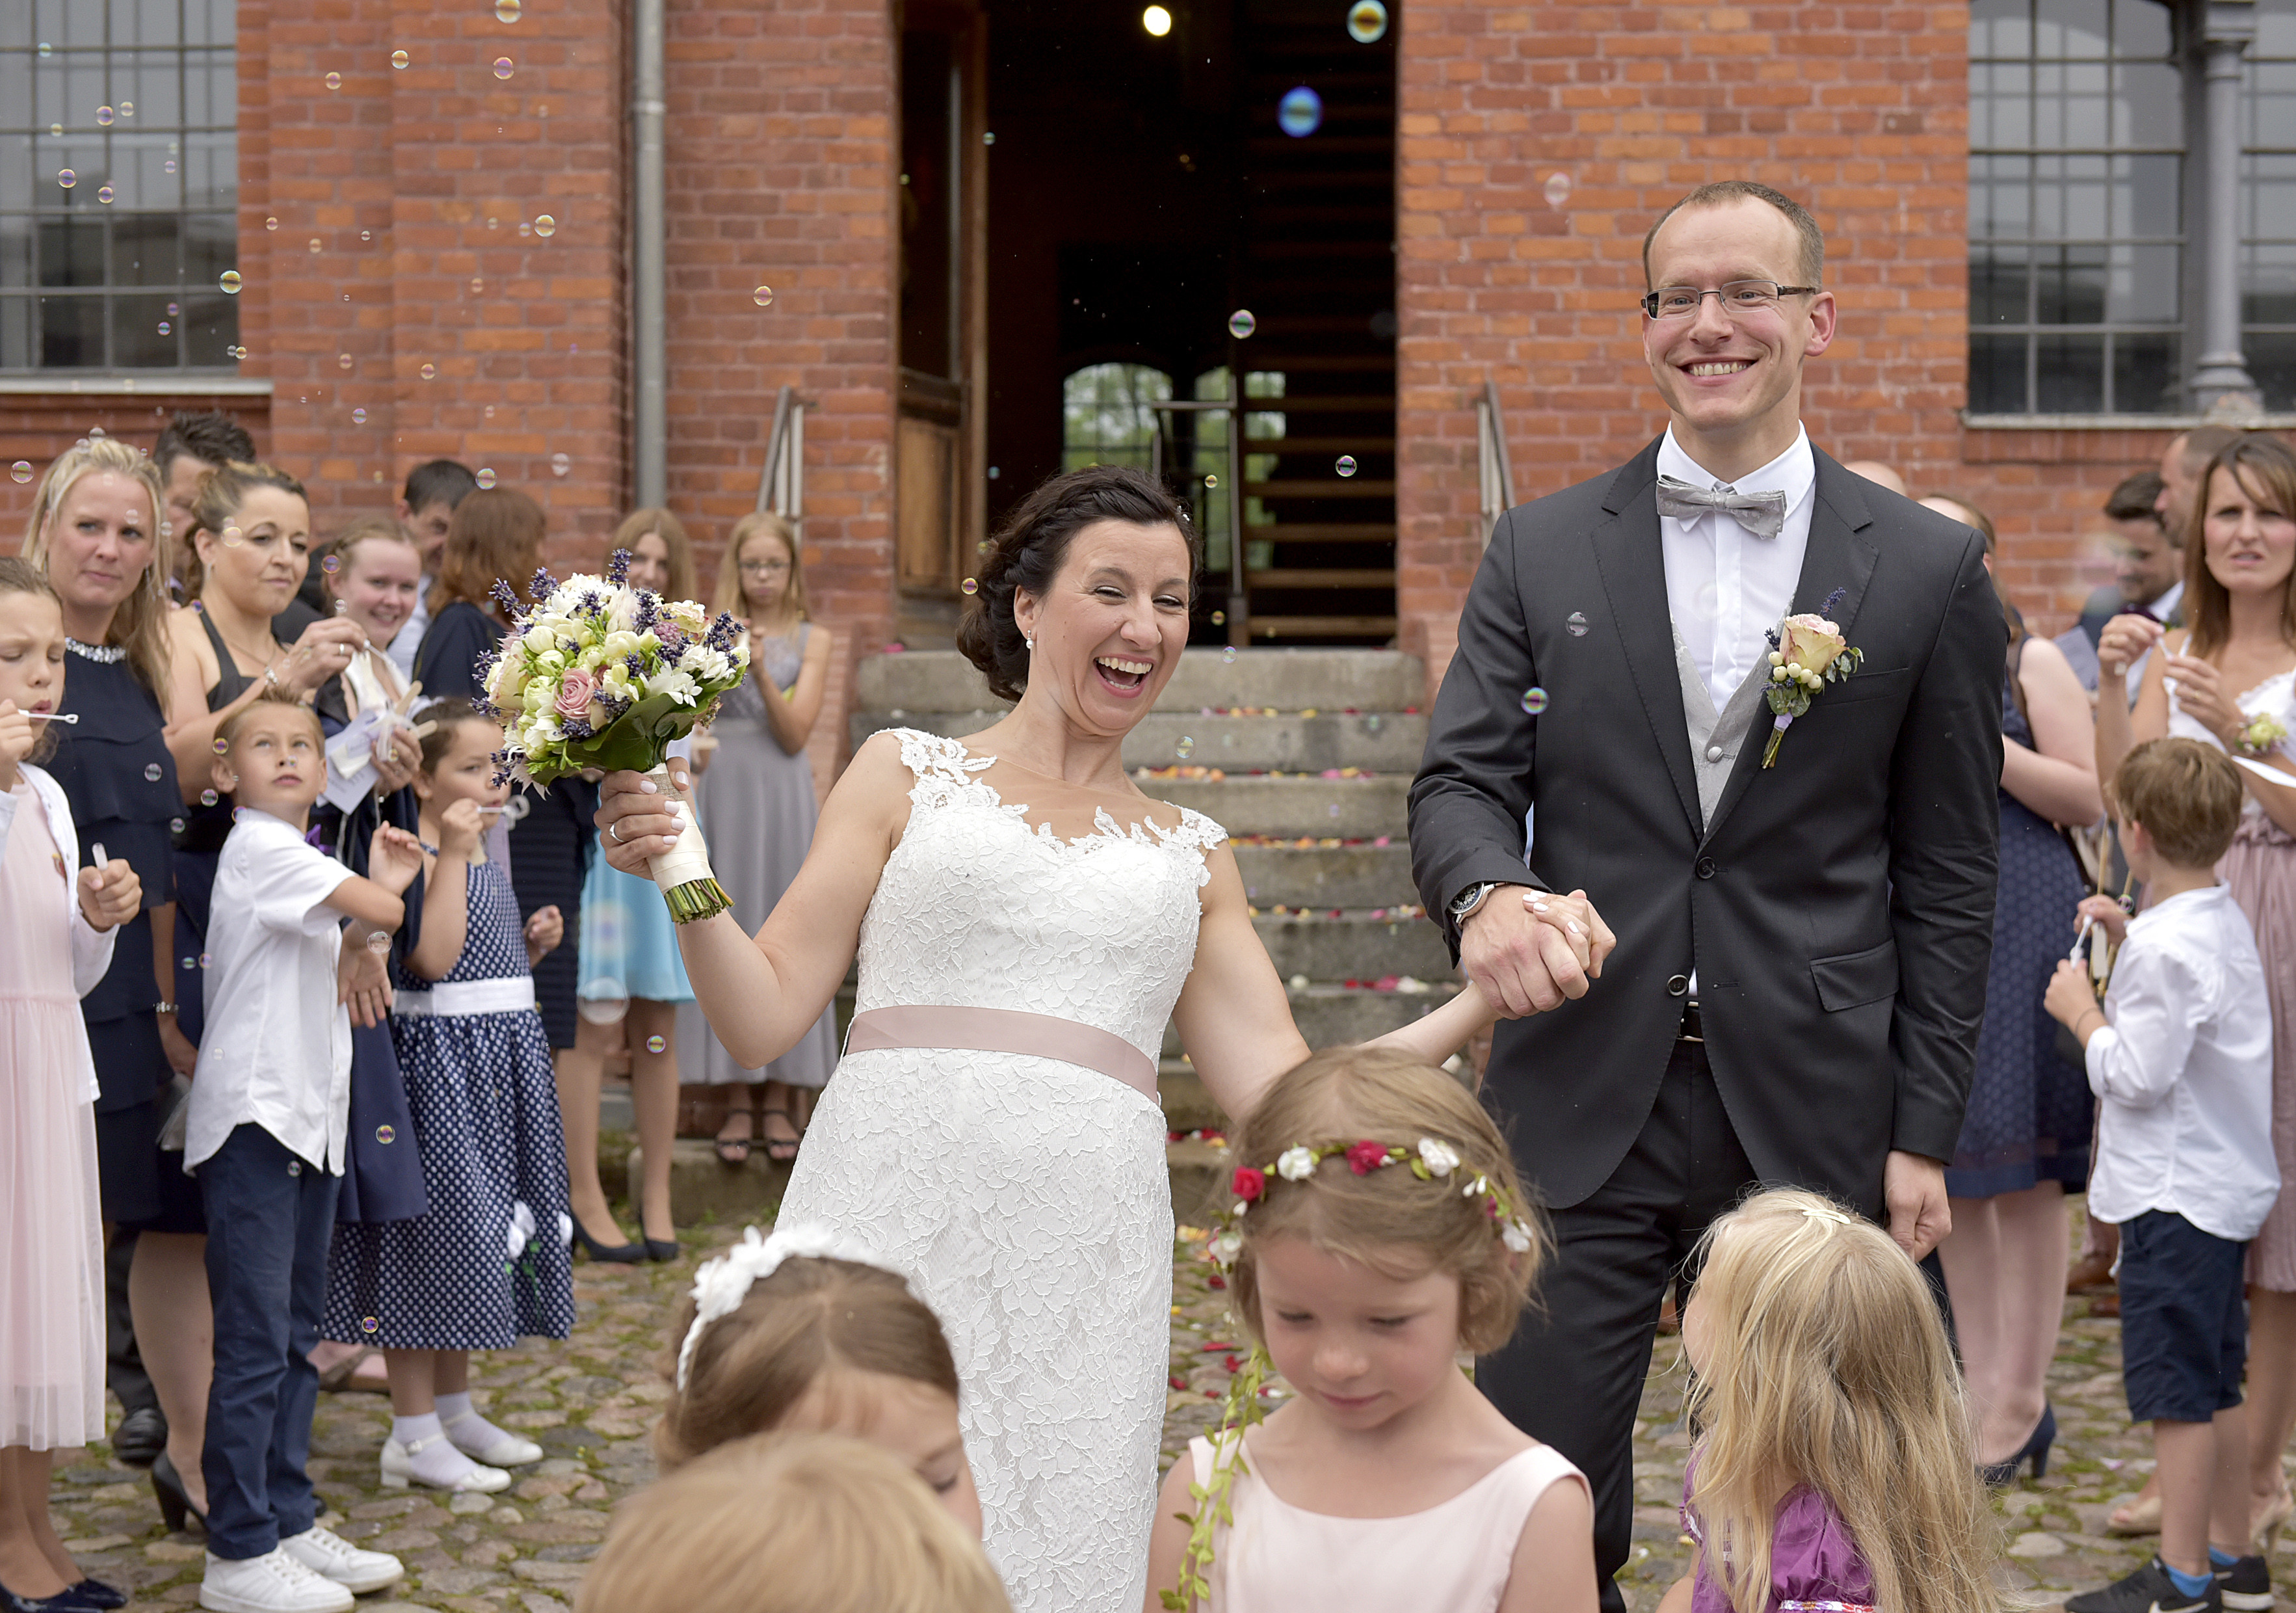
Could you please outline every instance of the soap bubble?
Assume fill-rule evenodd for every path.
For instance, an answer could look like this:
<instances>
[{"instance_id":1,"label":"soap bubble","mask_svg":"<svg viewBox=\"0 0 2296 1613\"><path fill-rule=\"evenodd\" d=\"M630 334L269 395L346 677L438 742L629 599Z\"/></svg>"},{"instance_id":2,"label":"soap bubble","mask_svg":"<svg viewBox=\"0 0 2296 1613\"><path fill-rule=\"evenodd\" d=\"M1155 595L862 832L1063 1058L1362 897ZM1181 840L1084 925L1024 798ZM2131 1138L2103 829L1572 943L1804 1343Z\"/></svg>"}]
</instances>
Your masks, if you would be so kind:
<instances>
[{"instance_id":1,"label":"soap bubble","mask_svg":"<svg viewBox=\"0 0 2296 1613\"><path fill-rule=\"evenodd\" d=\"M219 798L216 791L211 788L201 791L199 799L201 806L211 807L216 805Z\"/></svg>"},{"instance_id":2,"label":"soap bubble","mask_svg":"<svg viewBox=\"0 0 2296 1613\"><path fill-rule=\"evenodd\" d=\"M202 952L198 959L198 967L203 971L210 967L211 960L210 955ZM234 810L234 819L238 812Z\"/></svg>"},{"instance_id":3,"label":"soap bubble","mask_svg":"<svg viewBox=\"0 0 2296 1613\"><path fill-rule=\"evenodd\" d=\"M60 170L56 180L62 188L70 189L77 185L77 175L73 169L68 168Z\"/></svg>"},{"instance_id":4,"label":"soap bubble","mask_svg":"<svg viewBox=\"0 0 2296 1613\"><path fill-rule=\"evenodd\" d=\"M531 222L522 221L518 226L519 234L522 237L530 236L534 231Z\"/></svg>"},{"instance_id":5,"label":"soap bubble","mask_svg":"<svg viewBox=\"0 0 2296 1613\"><path fill-rule=\"evenodd\" d=\"M113 108L108 105L99 106L95 113L95 122L102 127L110 127L114 123L116 115Z\"/></svg>"},{"instance_id":6,"label":"soap bubble","mask_svg":"<svg viewBox=\"0 0 2296 1613\"><path fill-rule=\"evenodd\" d=\"M176 174L179 169L176 158L171 157L163 161L163 172L169 174Z\"/></svg>"},{"instance_id":7,"label":"soap bubble","mask_svg":"<svg viewBox=\"0 0 2296 1613\"><path fill-rule=\"evenodd\" d=\"M1569 173L1559 170L1549 175L1545 183L1544 194L1550 206L1559 209L1564 205L1571 193L1572 181Z\"/></svg>"},{"instance_id":8,"label":"soap bubble","mask_svg":"<svg viewBox=\"0 0 2296 1613\"><path fill-rule=\"evenodd\" d=\"M1233 664L1237 658L1238 652L1235 647L1231 646L1224 648L1222 657L1224 663Z\"/></svg>"},{"instance_id":9,"label":"soap bubble","mask_svg":"<svg viewBox=\"0 0 2296 1613\"><path fill-rule=\"evenodd\" d=\"M1204 479L1204 483L1207 490L1216 490L1218 486L1218 476L1215 473L1208 473Z\"/></svg>"},{"instance_id":10,"label":"soap bubble","mask_svg":"<svg viewBox=\"0 0 2296 1613\"><path fill-rule=\"evenodd\" d=\"M556 225L553 216L546 214L541 214L534 220L533 228L536 235L544 238L549 238L554 235Z\"/></svg>"},{"instance_id":11,"label":"soap bubble","mask_svg":"<svg viewBox=\"0 0 2296 1613\"><path fill-rule=\"evenodd\" d=\"M552 454L550 462L553 475L562 478L569 474L571 467L570 457L562 452Z\"/></svg>"},{"instance_id":12,"label":"soap bubble","mask_svg":"<svg viewBox=\"0 0 2296 1613\"><path fill-rule=\"evenodd\" d=\"M1294 138L1301 138L1315 133L1323 120L1323 105L1320 96L1311 88L1300 85L1287 92L1279 103L1277 121L1282 132Z\"/></svg>"},{"instance_id":13,"label":"soap bubble","mask_svg":"<svg viewBox=\"0 0 2296 1613\"><path fill-rule=\"evenodd\" d=\"M323 251L323 243L320 238L313 237L308 241L308 251L315 255Z\"/></svg>"},{"instance_id":14,"label":"soap bubble","mask_svg":"<svg viewBox=\"0 0 2296 1613\"><path fill-rule=\"evenodd\" d=\"M408 53L403 49L393 51L390 59L393 69L402 70L409 65L410 58Z\"/></svg>"},{"instance_id":15,"label":"soap bubble","mask_svg":"<svg viewBox=\"0 0 2296 1613\"><path fill-rule=\"evenodd\" d=\"M31 480L34 468L29 461L20 459L12 465L11 473L12 480L20 484L28 482Z\"/></svg>"},{"instance_id":16,"label":"soap bubble","mask_svg":"<svg viewBox=\"0 0 2296 1613\"><path fill-rule=\"evenodd\" d=\"M362 1318L360 1324L361 1329L365 1333L372 1334L379 1330L379 1320L372 1315Z\"/></svg>"},{"instance_id":17,"label":"soap bubble","mask_svg":"<svg viewBox=\"0 0 2296 1613\"><path fill-rule=\"evenodd\" d=\"M163 336L172 333L172 328L169 322L164 319L157 323L157 333Z\"/></svg>"},{"instance_id":18,"label":"soap bubble","mask_svg":"<svg viewBox=\"0 0 2296 1613\"><path fill-rule=\"evenodd\" d=\"M170 317L175 317L180 314L180 304L170 300L166 306L166 313Z\"/></svg>"},{"instance_id":19,"label":"soap bubble","mask_svg":"<svg viewBox=\"0 0 2296 1613\"><path fill-rule=\"evenodd\" d=\"M419 373L421 378L427 381L436 377L436 367L428 362L420 366Z\"/></svg>"},{"instance_id":20,"label":"soap bubble","mask_svg":"<svg viewBox=\"0 0 2296 1613\"><path fill-rule=\"evenodd\" d=\"M1250 337L1256 329L1256 318L1249 309L1239 309L1231 314L1227 321L1227 329L1232 336L1240 340Z\"/></svg>"},{"instance_id":21,"label":"soap bubble","mask_svg":"<svg viewBox=\"0 0 2296 1613\"><path fill-rule=\"evenodd\" d=\"M265 226L266 231L274 232L277 230L279 222L275 215L266 218Z\"/></svg>"},{"instance_id":22,"label":"soap bubble","mask_svg":"<svg viewBox=\"0 0 2296 1613\"><path fill-rule=\"evenodd\" d=\"M1226 619L1225 610L1216 610L1211 613L1210 619L1213 625L1218 626L1225 625Z\"/></svg>"},{"instance_id":23,"label":"soap bubble","mask_svg":"<svg viewBox=\"0 0 2296 1613\"><path fill-rule=\"evenodd\" d=\"M340 571L340 564L339 556L332 555L328 555L322 559L322 571L328 575L334 575Z\"/></svg>"},{"instance_id":24,"label":"soap bubble","mask_svg":"<svg viewBox=\"0 0 2296 1613\"><path fill-rule=\"evenodd\" d=\"M132 119L135 114L135 107L132 101L122 101L119 106L119 115L124 119Z\"/></svg>"},{"instance_id":25,"label":"soap bubble","mask_svg":"<svg viewBox=\"0 0 2296 1613\"><path fill-rule=\"evenodd\" d=\"M983 136L983 145L993 146L996 142L996 136L993 131L985 131Z\"/></svg>"},{"instance_id":26,"label":"soap bubble","mask_svg":"<svg viewBox=\"0 0 2296 1613\"><path fill-rule=\"evenodd\" d=\"M1335 468L1338 475L1343 478L1349 478L1355 475L1358 467L1356 459L1350 455L1342 455L1337 460Z\"/></svg>"},{"instance_id":27,"label":"soap bubble","mask_svg":"<svg viewBox=\"0 0 2296 1613\"><path fill-rule=\"evenodd\" d=\"M1587 630L1587 620L1582 612L1574 611L1566 617L1565 625L1566 630L1571 637L1584 637Z\"/></svg>"},{"instance_id":28,"label":"soap bubble","mask_svg":"<svg viewBox=\"0 0 2296 1613\"><path fill-rule=\"evenodd\" d=\"M339 91L341 86L342 80L340 73L331 71L324 76L324 86L331 91Z\"/></svg>"},{"instance_id":29,"label":"soap bubble","mask_svg":"<svg viewBox=\"0 0 2296 1613\"><path fill-rule=\"evenodd\" d=\"M607 1025L619 1022L627 1013L628 1000L626 990L617 978L607 976L593 983L593 990L603 994L580 996L578 1000L578 1008L582 1018L594 1025Z\"/></svg>"},{"instance_id":30,"label":"soap bubble","mask_svg":"<svg viewBox=\"0 0 2296 1613\"><path fill-rule=\"evenodd\" d=\"M228 748L226 741L219 737L213 741L213 748L216 753L219 755L225 754Z\"/></svg>"},{"instance_id":31,"label":"soap bubble","mask_svg":"<svg viewBox=\"0 0 2296 1613\"><path fill-rule=\"evenodd\" d=\"M147 782L159 782L162 776L162 769L158 762L151 762L146 764L143 771Z\"/></svg>"},{"instance_id":32,"label":"soap bubble","mask_svg":"<svg viewBox=\"0 0 2296 1613\"><path fill-rule=\"evenodd\" d=\"M106 185L100 187L96 193L99 202L108 205L115 200L115 192L112 186Z\"/></svg>"},{"instance_id":33,"label":"soap bubble","mask_svg":"<svg viewBox=\"0 0 2296 1613\"><path fill-rule=\"evenodd\" d=\"M1547 692L1542 687L1535 686L1525 690L1521 700L1521 709L1528 714L1538 716L1546 708L1548 702Z\"/></svg>"},{"instance_id":34,"label":"soap bubble","mask_svg":"<svg viewBox=\"0 0 2296 1613\"><path fill-rule=\"evenodd\" d=\"M347 352L338 354L338 360L339 368L347 372L354 367L354 358Z\"/></svg>"},{"instance_id":35,"label":"soap bubble","mask_svg":"<svg viewBox=\"0 0 2296 1613\"><path fill-rule=\"evenodd\" d=\"M388 934L379 932L370 935L366 943L370 951L379 954L389 952L391 938Z\"/></svg>"},{"instance_id":36,"label":"soap bubble","mask_svg":"<svg viewBox=\"0 0 2296 1613\"><path fill-rule=\"evenodd\" d=\"M190 971L195 968L197 965L197 959L194 956L186 955L181 960L180 967L185 971Z\"/></svg>"},{"instance_id":37,"label":"soap bubble","mask_svg":"<svg viewBox=\"0 0 2296 1613\"><path fill-rule=\"evenodd\" d=\"M357 407L352 412L352 417L354 424L364 424L367 418L367 411L363 407Z\"/></svg>"},{"instance_id":38,"label":"soap bubble","mask_svg":"<svg viewBox=\"0 0 2296 1613\"><path fill-rule=\"evenodd\" d=\"M483 490L492 490L496 484L497 477L494 470L489 467L481 467L476 472L474 479L478 487Z\"/></svg>"},{"instance_id":39,"label":"soap bubble","mask_svg":"<svg viewBox=\"0 0 2296 1613\"><path fill-rule=\"evenodd\" d=\"M1373 44L1383 37L1388 29L1388 15L1385 6L1377 0L1360 0L1349 10L1346 28L1351 38L1361 44Z\"/></svg>"},{"instance_id":40,"label":"soap bubble","mask_svg":"<svg viewBox=\"0 0 2296 1613\"><path fill-rule=\"evenodd\" d=\"M1193 737L1184 736L1177 743L1176 751L1178 759L1185 761L1192 755L1195 747L1195 743Z\"/></svg>"},{"instance_id":41,"label":"soap bubble","mask_svg":"<svg viewBox=\"0 0 2296 1613\"><path fill-rule=\"evenodd\" d=\"M496 0L494 11L498 21L506 24L514 24L520 20L521 13L521 0Z\"/></svg>"},{"instance_id":42,"label":"soap bubble","mask_svg":"<svg viewBox=\"0 0 2296 1613\"><path fill-rule=\"evenodd\" d=\"M514 65L511 58L505 57L497 58L493 64L494 76L500 79L507 79L512 77L514 70Z\"/></svg>"},{"instance_id":43,"label":"soap bubble","mask_svg":"<svg viewBox=\"0 0 2296 1613\"><path fill-rule=\"evenodd\" d=\"M375 1134L377 1142L386 1146L395 1141L395 1129L388 1123L377 1126Z\"/></svg>"},{"instance_id":44,"label":"soap bubble","mask_svg":"<svg viewBox=\"0 0 2296 1613\"><path fill-rule=\"evenodd\" d=\"M774 300L774 290L768 285L760 284L753 291L753 300L757 306L763 307L770 306Z\"/></svg>"},{"instance_id":45,"label":"soap bubble","mask_svg":"<svg viewBox=\"0 0 2296 1613\"><path fill-rule=\"evenodd\" d=\"M668 1044L664 1037L658 1034L648 1037L645 1044L647 1050L652 1053L659 1054L665 1051Z\"/></svg>"}]
</instances>

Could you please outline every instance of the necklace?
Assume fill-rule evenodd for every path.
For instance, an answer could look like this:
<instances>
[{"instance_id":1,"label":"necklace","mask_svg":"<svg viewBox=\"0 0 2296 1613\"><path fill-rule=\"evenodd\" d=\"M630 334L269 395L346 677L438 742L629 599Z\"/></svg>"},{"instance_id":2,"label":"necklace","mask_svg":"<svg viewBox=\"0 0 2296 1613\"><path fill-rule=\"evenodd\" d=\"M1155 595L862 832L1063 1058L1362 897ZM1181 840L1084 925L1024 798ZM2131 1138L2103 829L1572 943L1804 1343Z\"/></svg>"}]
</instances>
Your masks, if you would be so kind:
<instances>
[{"instance_id":1,"label":"necklace","mask_svg":"<svg viewBox=\"0 0 2296 1613\"><path fill-rule=\"evenodd\" d=\"M235 654L250 656L261 662L264 667L269 667L281 652L275 638L271 651L267 653L250 651L222 634L219 626L217 632L224 642ZM211 622L215 620L210 613L208 618Z\"/></svg>"},{"instance_id":2,"label":"necklace","mask_svg":"<svg viewBox=\"0 0 2296 1613\"><path fill-rule=\"evenodd\" d=\"M102 664L113 664L124 660L128 653L125 646L94 646L84 644L67 636L65 643L69 651L92 662Z\"/></svg>"}]
</instances>

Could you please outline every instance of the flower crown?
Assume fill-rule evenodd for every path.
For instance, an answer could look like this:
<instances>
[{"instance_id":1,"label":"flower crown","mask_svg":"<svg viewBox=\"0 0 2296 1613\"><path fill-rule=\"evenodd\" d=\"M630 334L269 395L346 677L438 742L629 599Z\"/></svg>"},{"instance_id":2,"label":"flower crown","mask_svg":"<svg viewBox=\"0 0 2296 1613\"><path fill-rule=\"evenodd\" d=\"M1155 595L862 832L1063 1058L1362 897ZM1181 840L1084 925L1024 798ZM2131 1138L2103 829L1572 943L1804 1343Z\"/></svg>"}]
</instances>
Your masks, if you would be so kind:
<instances>
[{"instance_id":1,"label":"flower crown","mask_svg":"<svg viewBox=\"0 0 2296 1613\"><path fill-rule=\"evenodd\" d=\"M680 1347L675 1384L682 1393L687 1387L693 1355L706 1326L739 1308L751 1286L773 1273L784 1261L794 1258L834 1259L889 1270L879 1257L827 1226L803 1224L777 1230L763 1239L754 1225L745 1229L742 1241L698 1267L691 1292L697 1310Z\"/></svg>"},{"instance_id":2,"label":"flower crown","mask_svg":"<svg viewBox=\"0 0 2296 1613\"><path fill-rule=\"evenodd\" d=\"M1324 1159L1341 1156L1358 1178L1401 1163L1421 1181L1447 1180L1461 1168L1461 1151L1456 1145L1422 1136L1414 1149L1369 1140L1318 1145L1293 1144L1266 1167L1242 1166L1234 1173L1231 1184L1235 1201L1209 1246L1213 1259L1224 1268L1232 1267L1242 1248L1241 1222L1252 1204L1265 1200L1272 1176L1293 1183L1311 1179ZM1462 1185L1461 1197L1482 1201L1482 1209L1508 1250L1520 1255L1532 1249L1535 1233L1501 1190L1480 1173Z\"/></svg>"}]
</instances>

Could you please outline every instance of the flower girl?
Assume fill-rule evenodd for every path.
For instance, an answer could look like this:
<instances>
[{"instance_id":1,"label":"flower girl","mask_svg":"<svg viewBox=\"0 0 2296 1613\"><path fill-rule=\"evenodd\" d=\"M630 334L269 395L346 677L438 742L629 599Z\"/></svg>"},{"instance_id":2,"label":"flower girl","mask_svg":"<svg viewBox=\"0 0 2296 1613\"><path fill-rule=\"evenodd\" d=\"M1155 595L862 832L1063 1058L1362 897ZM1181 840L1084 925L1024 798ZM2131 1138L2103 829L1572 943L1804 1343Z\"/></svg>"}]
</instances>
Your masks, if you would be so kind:
<instances>
[{"instance_id":1,"label":"flower girl","mask_svg":"<svg viewBox=\"0 0 2296 1613\"><path fill-rule=\"evenodd\" d=\"M1318 1054L1279 1078L1242 1127L1229 1226L1213 1242L1215 1257L1232 1261L1231 1290L1237 1322L1256 1344L1215 1440L1195 1439L1165 1485L1152 1545L1147 1609L1202 1607L1220 1613L1328 1605L1374 1613L1591 1613L1596 1603L1588 1489L1575 1466L1512 1426L1456 1368L1458 1353L1495 1351L1512 1334L1546 1248L1501 1138L1478 1102L1445 1073L1387 1050L1349 1047ZM1246 1435L1270 1363L1294 1387L1294 1397Z\"/></svg>"}]
</instances>

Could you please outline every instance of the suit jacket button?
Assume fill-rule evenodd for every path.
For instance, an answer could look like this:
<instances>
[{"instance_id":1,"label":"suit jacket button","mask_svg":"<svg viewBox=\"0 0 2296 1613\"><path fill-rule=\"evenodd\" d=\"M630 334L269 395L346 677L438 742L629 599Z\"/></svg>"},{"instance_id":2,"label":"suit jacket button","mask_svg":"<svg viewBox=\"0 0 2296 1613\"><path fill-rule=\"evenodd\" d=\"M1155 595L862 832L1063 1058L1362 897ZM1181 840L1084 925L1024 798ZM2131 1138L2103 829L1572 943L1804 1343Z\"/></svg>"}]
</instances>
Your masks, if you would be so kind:
<instances>
[{"instance_id":1,"label":"suit jacket button","mask_svg":"<svg viewBox=\"0 0 2296 1613\"><path fill-rule=\"evenodd\" d=\"M1666 987L1669 995L1679 998L1686 995L1689 986L1688 975L1677 974L1669 977Z\"/></svg>"},{"instance_id":2,"label":"suit jacket button","mask_svg":"<svg viewBox=\"0 0 2296 1613\"><path fill-rule=\"evenodd\" d=\"M1701 857L1694 866L1694 873L1700 879L1711 879L1717 872L1717 863L1710 857Z\"/></svg>"},{"instance_id":3,"label":"suit jacket button","mask_svg":"<svg viewBox=\"0 0 2296 1613\"><path fill-rule=\"evenodd\" d=\"M1723 759L1725 753L1724 747L1719 745L1710 745L1705 751L1705 758L1710 762L1718 762Z\"/></svg>"}]
</instances>

